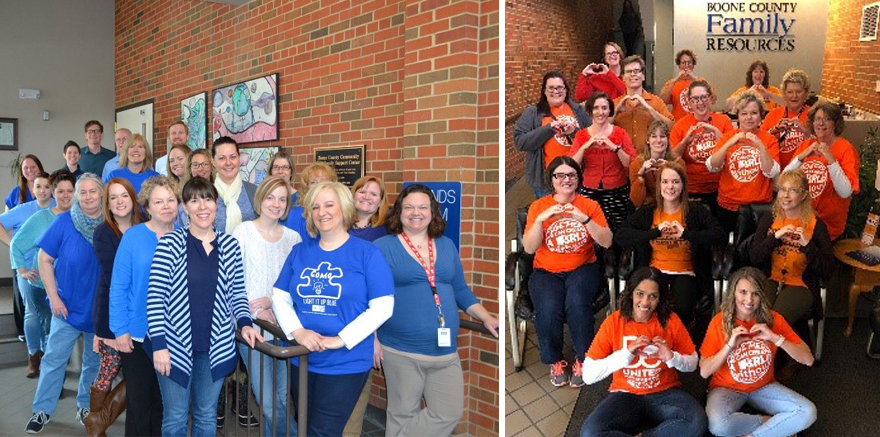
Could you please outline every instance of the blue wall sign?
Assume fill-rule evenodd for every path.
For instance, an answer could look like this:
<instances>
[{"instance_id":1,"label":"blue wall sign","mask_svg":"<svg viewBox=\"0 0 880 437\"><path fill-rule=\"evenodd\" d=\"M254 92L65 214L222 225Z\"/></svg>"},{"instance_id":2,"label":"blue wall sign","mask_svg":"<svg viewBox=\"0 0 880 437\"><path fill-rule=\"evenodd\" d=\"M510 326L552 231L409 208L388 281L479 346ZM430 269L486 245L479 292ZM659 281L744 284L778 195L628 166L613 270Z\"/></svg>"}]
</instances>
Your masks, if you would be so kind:
<instances>
[{"instance_id":1,"label":"blue wall sign","mask_svg":"<svg viewBox=\"0 0 880 437\"><path fill-rule=\"evenodd\" d=\"M452 240L460 252L461 214L461 208L462 186L461 182L404 182L403 187L418 183L427 186L433 193L440 205L441 214L446 223L444 235Z\"/></svg>"}]
</instances>

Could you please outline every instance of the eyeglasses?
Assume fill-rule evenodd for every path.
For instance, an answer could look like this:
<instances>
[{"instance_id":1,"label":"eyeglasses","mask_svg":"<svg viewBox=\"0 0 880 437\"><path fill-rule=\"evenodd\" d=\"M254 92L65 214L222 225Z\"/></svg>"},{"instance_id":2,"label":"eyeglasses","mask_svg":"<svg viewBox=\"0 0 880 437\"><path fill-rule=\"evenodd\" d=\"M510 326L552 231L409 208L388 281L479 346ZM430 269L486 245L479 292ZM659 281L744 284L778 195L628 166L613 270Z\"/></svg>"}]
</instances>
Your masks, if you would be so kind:
<instances>
[{"instance_id":1,"label":"eyeglasses","mask_svg":"<svg viewBox=\"0 0 880 437\"><path fill-rule=\"evenodd\" d=\"M573 179L571 180L577 179L577 173L555 173L551 175L554 179L558 180L569 179Z\"/></svg>"},{"instance_id":2,"label":"eyeglasses","mask_svg":"<svg viewBox=\"0 0 880 437\"><path fill-rule=\"evenodd\" d=\"M779 194L801 194L804 190L800 188L790 187L782 187L778 189Z\"/></svg>"},{"instance_id":3,"label":"eyeglasses","mask_svg":"<svg viewBox=\"0 0 880 437\"><path fill-rule=\"evenodd\" d=\"M194 162L192 163L191 164L191 168L195 168L197 169L204 168L208 168L210 165L211 164L207 162L203 162L199 163Z\"/></svg>"},{"instance_id":4,"label":"eyeglasses","mask_svg":"<svg viewBox=\"0 0 880 437\"><path fill-rule=\"evenodd\" d=\"M700 102L706 102L710 101L711 97L710 95L706 94L707 95L694 96L690 97L689 100L691 102L695 102L693 103Z\"/></svg>"},{"instance_id":5,"label":"eyeglasses","mask_svg":"<svg viewBox=\"0 0 880 437\"><path fill-rule=\"evenodd\" d=\"M546 88L548 89L547 90L551 92L562 92L566 90L566 87L564 86L550 86Z\"/></svg>"},{"instance_id":6,"label":"eyeglasses","mask_svg":"<svg viewBox=\"0 0 880 437\"><path fill-rule=\"evenodd\" d=\"M606 52L605 55L606 56L619 56L620 54L619 52L615 50L615 51Z\"/></svg>"},{"instance_id":7,"label":"eyeglasses","mask_svg":"<svg viewBox=\"0 0 880 437\"><path fill-rule=\"evenodd\" d=\"M637 75L641 73L642 73L643 70L641 69L627 69L629 70L624 70L624 74L629 75Z\"/></svg>"},{"instance_id":8,"label":"eyeglasses","mask_svg":"<svg viewBox=\"0 0 880 437\"><path fill-rule=\"evenodd\" d=\"M87 134L94 135L100 134L103 132L102 130L90 129L86 131Z\"/></svg>"},{"instance_id":9,"label":"eyeglasses","mask_svg":"<svg viewBox=\"0 0 880 437\"><path fill-rule=\"evenodd\" d=\"M681 61L680 60L679 65L688 66L693 66L696 64L692 61Z\"/></svg>"},{"instance_id":10,"label":"eyeglasses","mask_svg":"<svg viewBox=\"0 0 880 437\"><path fill-rule=\"evenodd\" d=\"M814 117L814 123L829 123L833 121L831 118L825 117Z\"/></svg>"},{"instance_id":11,"label":"eyeglasses","mask_svg":"<svg viewBox=\"0 0 880 437\"><path fill-rule=\"evenodd\" d=\"M273 171L289 170L292 168L288 165L274 165L271 167Z\"/></svg>"}]
</instances>

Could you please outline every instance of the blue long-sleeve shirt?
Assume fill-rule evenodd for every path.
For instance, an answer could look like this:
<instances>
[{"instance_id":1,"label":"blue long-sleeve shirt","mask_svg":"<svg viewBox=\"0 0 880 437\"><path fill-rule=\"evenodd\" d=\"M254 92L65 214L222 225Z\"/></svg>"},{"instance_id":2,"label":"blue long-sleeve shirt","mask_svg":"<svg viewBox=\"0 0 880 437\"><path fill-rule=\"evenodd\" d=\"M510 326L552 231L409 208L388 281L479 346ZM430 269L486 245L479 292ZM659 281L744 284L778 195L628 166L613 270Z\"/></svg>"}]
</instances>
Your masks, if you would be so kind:
<instances>
[{"instance_id":1,"label":"blue long-sleeve shirt","mask_svg":"<svg viewBox=\"0 0 880 437\"><path fill-rule=\"evenodd\" d=\"M146 222L133 227L126 231L121 240L115 256L109 294L109 328L117 337L127 333L136 339L143 339L147 332L147 293L149 281L150 268L158 242L157 235L147 227Z\"/></svg>"},{"instance_id":2,"label":"blue long-sleeve shirt","mask_svg":"<svg viewBox=\"0 0 880 437\"><path fill-rule=\"evenodd\" d=\"M445 320L446 327L450 329L452 342L450 347L438 347L438 314L430 284L424 269L418 261L409 255L397 236L393 234L377 239L374 243L382 252L391 269L395 286L394 311L390 319L378 329L379 340L383 344L400 351L433 356L447 355L456 352L457 346L456 341L459 328L458 309L464 310L479 302L466 283L458 251L451 239L444 236L435 240L437 249L435 262L436 286Z\"/></svg>"},{"instance_id":3,"label":"blue long-sleeve shirt","mask_svg":"<svg viewBox=\"0 0 880 437\"><path fill-rule=\"evenodd\" d=\"M42 209L53 207L56 205L53 198L47 207L40 207L36 200L34 200L20 204L0 215L0 223L5 228L12 228L14 234L23 225L25 221L38 211Z\"/></svg>"},{"instance_id":4,"label":"blue long-sleeve shirt","mask_svg":"<svg viewBox=\"0 0 880 437\"><path fill-rule=\"evenodd\" d=\"M10 255L11 265L13 269L24 268L39 270L37 261L38 247L37 243L56 216L50 207L34 213L19 229L14 235L11 241L10 248ZM30 284L36 287L45 288L39 274L35 281L29 281Z\"/></svg>"}]
</instances>

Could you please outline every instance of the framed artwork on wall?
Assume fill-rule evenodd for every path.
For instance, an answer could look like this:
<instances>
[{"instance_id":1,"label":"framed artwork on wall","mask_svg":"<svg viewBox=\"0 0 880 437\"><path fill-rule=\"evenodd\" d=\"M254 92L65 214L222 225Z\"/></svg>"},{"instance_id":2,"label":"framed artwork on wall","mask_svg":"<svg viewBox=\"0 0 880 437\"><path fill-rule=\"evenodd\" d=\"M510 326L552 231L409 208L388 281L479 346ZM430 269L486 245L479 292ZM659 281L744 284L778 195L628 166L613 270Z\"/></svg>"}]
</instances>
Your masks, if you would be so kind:
<instances>
[{"instance_id":1,"label":"framed artwork on wall","mask_svg":"<svg viewBox=\"0 0 880 437\"><path fill-rule=\"evenodd\" d=\"M0 150L11 150L13 151L18 150L18 118L0 118Z\"/></svg>"},{"instance_id":2,"label":"framed artwork on wall","mask_svg":"<svg viewBox=\"0 0 880 437\"><path fill-rule=\"evenodd\" d=\"M278 152L278 147L258 147L254 148L240 148L240 172L243 180L259 185L266 176L268 176L269 159Z\"/></svg>"},{"instance_id":3,"label":"framed artwork on wall","mask_svg":"<svg viewBox=\"0 0 880 437\"><path fill-rule=\"evenodd\" d=\"M222 136L228 136L236 140L239 144L243 144L275 140L279 139L278 98L278 73L268 75L244 81L216 89L212 91L212 142Z\"/></svg>"},{"instance_id":4,"label":"framed artwork on wall","mask_svg":"<svg viewBox=\"0 0 880 437\"><path fill-rule=\"evenodd\" d=\"M189 138L186 144L193 150L206 148L208 143L207 130L208 123L207 106L207 93L203 92L181 100L181 120L187 125L189 132Z\"/></svg>"}]
</instances>

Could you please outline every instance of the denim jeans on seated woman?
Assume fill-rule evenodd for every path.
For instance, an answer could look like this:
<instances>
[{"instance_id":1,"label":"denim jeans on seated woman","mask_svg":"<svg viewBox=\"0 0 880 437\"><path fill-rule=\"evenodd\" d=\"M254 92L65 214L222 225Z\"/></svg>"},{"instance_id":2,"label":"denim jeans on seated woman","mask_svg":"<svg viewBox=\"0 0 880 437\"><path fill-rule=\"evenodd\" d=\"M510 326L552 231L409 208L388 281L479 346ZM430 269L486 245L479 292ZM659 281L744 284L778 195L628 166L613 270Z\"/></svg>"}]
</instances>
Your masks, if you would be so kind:
<instances>
[{"instance_id":1,"label":"denim jeans on seated woman","mask_svg":"<svg viewBox=\"0 0 880 437\"><path fill-rule=\"evenodd\" d=\"M529 293L536 312L536 330L538 334L540 358L543 363L550 364L563 360L562 350L563 348L564 322L568 323L575 355L582 362L594 336L595 321L592 309L593 298L598 290L601 273L597 262L580 266L571 272L555 273L535 268L529 279Z\"/></svg>"},{"instance_id":2,"label":"denim jeans on seated woman","mask_svg":"<svg viewBox=\"0 0 880 437\"><path fill-rule=\"evenodd\" d=\"M641 431L643 437L664 436L687 437L700 437L704 435L707 425L707 419L702 407L694 397L679 388L672 388L660 392L643 395L638 395L626 392L611 392L597 406L587 419L581 430L581 437L608 436L629 436Z\"/></svg>"},{"instance_id":3,"label":"denim jeans on seated woman","mask_svg":"<svg viewBox=\"0 0 880 437\"><path fill-rule=\"evenodd\" d=\"M246 364L248 371L248 377L257 403L261 409L263 417L263 437L269 437L273 436L279 437L288 436L285 426L285 421L289 425L291 437L297 437L297 425L292 415L287 416L287 401L288 385L286 360L276 360L255 350L251 349L246 344L238 343L239 352ZM274 387L275 393L275 416L278 420L273 435L272 408L273 402L272 395ZM276 342L273 336L267 332L262 332L265 341L279 346L282 342ZM275 374L272 378L273 366L275 361ZM296 371L295 367L291 366L291 371ZM260 365L262 355L262 373Z\"/></svg>"},{"instance_id":4,"label":"denim jeans on seated woman","mask_svg":"<svg viewBox=\"0 0 880 437\"><path fill-rule=\"evenodd\" d=\"M789 436L808 428L816 420L817 414L815 405L805 397L777 382L773 382L755 391L747 393L720 387L713 388L709 391L706 409L709 422L709 429L716 437L750 435L754 437ZM766 422L761 423L761 416L739 412L742 406L747 403L770 417Z\"/></svg>"},{"instance_id":5,"label":"denim jeans on seated woman","mask_svg":"<svg viewBox=\"0 0 880 437\"><path fill-rule=\"evenodd\" d=\"M192 437L212 437L216 435L217 418L216 413L219 395L223 385L224 377L214 382L211 374L210 359L207 352L194 352L191 377L187 387L183 387L170 378L157 373L163 404L162 436L167 437L187 437L187 423L190 413L192 414Z\"/></svg>"}]
</instances>

